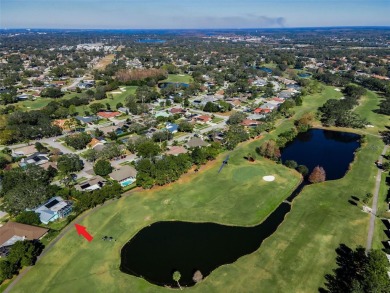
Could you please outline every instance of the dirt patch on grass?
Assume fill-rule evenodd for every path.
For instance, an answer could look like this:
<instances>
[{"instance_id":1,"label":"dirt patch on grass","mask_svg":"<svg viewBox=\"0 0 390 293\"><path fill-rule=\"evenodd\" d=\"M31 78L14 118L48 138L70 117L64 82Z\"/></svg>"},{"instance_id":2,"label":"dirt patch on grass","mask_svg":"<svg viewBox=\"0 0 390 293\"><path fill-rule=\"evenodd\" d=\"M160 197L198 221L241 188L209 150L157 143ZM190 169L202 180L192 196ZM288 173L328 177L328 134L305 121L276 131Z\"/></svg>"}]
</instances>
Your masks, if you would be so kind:
<instances>
[{"instance_id":1,"label":"dirt patch on grass","mask_svg":"<svg viewBox=\"0 0 390 293\"><path fill-rule=\"evenodd\" d=\"M112 63L112 62L115 57L115 55L113 54L111 54L104 57L95 65L94 69L100 70L104 70L106 67L107 66Z\"/></svg>"}]
</instances>

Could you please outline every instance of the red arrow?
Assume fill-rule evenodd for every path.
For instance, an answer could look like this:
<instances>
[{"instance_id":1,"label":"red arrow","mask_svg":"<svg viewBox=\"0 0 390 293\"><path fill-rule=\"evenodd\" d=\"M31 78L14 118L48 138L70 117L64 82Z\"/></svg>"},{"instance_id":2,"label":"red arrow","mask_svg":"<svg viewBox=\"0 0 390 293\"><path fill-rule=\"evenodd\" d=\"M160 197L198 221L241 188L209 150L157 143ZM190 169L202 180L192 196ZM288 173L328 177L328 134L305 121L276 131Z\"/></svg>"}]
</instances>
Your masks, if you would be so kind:
<instances>
[{"instance_id":1,"label":"red arrow","mask_svg":"<svg viewBox=\"0 0 390 293\"><path fill-rule=\"evenodd\" d=\"M83 226L78 224L75 224L75 228L76 228L78 234L81 235L89 242L93 240L93 236L89 234L86 230L86 227Z\"/></svg>"}]
</instances>

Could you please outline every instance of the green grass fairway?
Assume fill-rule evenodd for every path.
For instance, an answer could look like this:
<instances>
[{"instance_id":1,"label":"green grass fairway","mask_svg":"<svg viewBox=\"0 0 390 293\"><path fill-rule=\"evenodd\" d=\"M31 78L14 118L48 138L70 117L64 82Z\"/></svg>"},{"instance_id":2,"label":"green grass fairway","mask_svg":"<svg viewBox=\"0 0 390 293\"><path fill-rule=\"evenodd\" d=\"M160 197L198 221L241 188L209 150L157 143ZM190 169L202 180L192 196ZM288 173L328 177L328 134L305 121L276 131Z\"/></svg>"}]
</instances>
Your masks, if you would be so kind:
<instances>
[{"instance_id":1,"label":"green grass fairway","mask_svg":"<svg viewBox=\"0 0 390 293\"><path fill-rule=\"evenodd\" d=\"M367 90L367 94L360 99L360 104L355 110L361 117L365 117L370 124L376 126L373 128L367 128L366 131L373 133L378 133L378 130L384 129L385 125L389 125L389 117L385 115L374 113L375 110L379 109L380 98L377 93Z\"/></svg>"},{"instance_id":2,"label":"green grass fairway","mask_svg":"<svg viewBox=\"0 0 390 293\"><path fill-rule=\"evenodd\" d=\"M130 95L134 95L137 88L137 86L124 86L125 90L125 91L121 93L113 94L109 92L107 94L107 98L100 100L93 101L90 105L94 103L101 103L106 106L107 102L110 105L112 110L116 110L116 105L119 103L125 104L125 102L126 98ZM86 111L90 111L89 105L84 105L76 107L76 111L82 114ZM112 91L115 92L120 92L120 89L119 89Z\"/></svg>"},{"instance_id":3,"label":"green grass fairway","mask_svg":"<svg viewBox=\"0 0 390 293\"><path fill-rule=\"evenodd\" d=\"M189 83L193 82L193 80L191 76L186 74L169 74L167 79L166 79L161 82L172 82L185 83Z\"/></svg>"},{"instance_id":4,"label":"green grass fairway","mask_svg":"<svg viewBox=\"0 0 390 293\"><path fill-rule=\"evenodd\" d=\"M203 167L204 171L198 174L193 173L183 178L179 182L157 190L137 192L101 208L96 212L88 216L81 222L95 238L90 244L80 237L74 231L68 232L40 262L19 282L12 292L82 292L145 292L168 291L168 289L152 286L144 280L121 273L119 269L121 247L138 231L145 226L160 220L206 221L237 225L253 225L259 223L287 197L299 182L300 176L294 171L270 161L262 159L250 164L243 157L247 150L253 148L256 143L244 144L232 153L229 163L220 174L216 173L226 154L222 154L211 168ZM113 244L100 240L106 234L118 239ZM261 179L265 175L274 175L277 179L273 182L266 182Z\"/></svg>"}]
</instances>

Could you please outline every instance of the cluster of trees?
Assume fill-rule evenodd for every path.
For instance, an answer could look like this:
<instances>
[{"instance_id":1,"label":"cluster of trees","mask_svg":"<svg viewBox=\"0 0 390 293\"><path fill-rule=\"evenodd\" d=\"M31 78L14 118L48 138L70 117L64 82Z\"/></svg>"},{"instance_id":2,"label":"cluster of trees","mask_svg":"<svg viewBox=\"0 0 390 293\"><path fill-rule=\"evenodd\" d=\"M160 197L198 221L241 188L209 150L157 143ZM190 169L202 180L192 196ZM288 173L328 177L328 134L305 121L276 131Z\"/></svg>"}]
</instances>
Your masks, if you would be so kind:
<instances>
[{"instance_id":1,"label":"cluster of trees","mask_svg":"<svg viewBox=\"0 0 390 293\"><path fill-rule=\"evenodd\" d=\"M128 84L134 81L151 80L161 80L165 79L169 76L168 75L166 71L162 69L151 68L149 69L141 69L123 70L119 70L116 74L115 76L118 81Z\"/></svg>"},{"instance_id":2,"label":"cluster of trees","mask_svg":"<svg viewBox=\"0 0 390 293\"><path fill-rule=\"evenodd\" d=\"M280 159L281 155L281 153L279 147L275 141L273 140L269 140L265 142L260 146L256 148L256 152L260 155L269 159L277 161Z\"/></svg>"},{"instance_id":3,"label":"cluster of trees","mask_svg":"<svg viewBox=\"0 0 390 293\"><path fill-rule=\"evenodd\" d=\"M16 222L31 225L40 225L41 223L39 215L33 211L23 211L17 215L15 219Z\"/></svg>"},{"instance_id":4,"label":"cluster of trees","mask_svg":"<svg viewBox=\"0 0 390 293\"><path fill-rule=\"evenodd\" d=\"M161 158L155 159L146 158L142 159L137 163L136 168L138 172L136 180L137 186L140 186L144 188L150 188L156 185L164 185L178 180L182 174L186 173L193 165L200 165L205 163L209 160L214 160L220 151L220 147L219 144L212 144L211 146L202 148L195 148L188 154L181 154L177 156L165 156Z\"/></svg>"},{"instance_id":5,"label":"cluster of trees","mask_svg":"<svg viewBox=\"0 0 390 293\"><path fill-rule=\"evenodd\" d=\"M44 111L41 110L37 111L31 111L27 112L17 111L5 116L0 119L0 144L8 145L14 143L34 139L38 139L44 137L50 137L60 135L62 132L61 128L57 126L52 124L51 120Z\"/></svg>"},{"instance_id":6,"label":"cluster of trees","mask_svg":"<svg viewBox=\"0 0 390 293\"><path fill-rule=\"evenodd\" d=\"M321 115L321 122L325 125L332 126L360 128L365 127L366 121L357 114L352 111L354 106L358 105L358 98L365 93L365 89L359 86L352 85L348 85L344 90L345 98L337 100L333 99L328 100L323 106L318 109Z\"/></svg>"},{"instance_id":7,"label":"cluster of trees","mask_svg":"<svg viewBox=\"0 0 390 293\"><path fill-rule=\"evenodd\" d=\"M49 168L47 171L39 166L30 164L23 168L19 167L3 172L2 183L0 194L4 199L5 209L11 214L15 215L27 209L32 209L37 207L54 194L58 189L58 187L50 184L56 173L52 171L55 168Z\"/></svg>"},{"instance_id":8,"label":"cluster of trees","mask_svg":"<svg viewBox=\"0 0 390 293\"><path fill-rule=\"evenodd\" d=\"M388 268L388 262L384 253L379 250L372 250L367 253L363 247L359 246L354 250L343 244L341 244L336 250L337 255L336 262L338 267L330 274L325 275L326 282L325 287L327 288L320 288L320 292L335 293L343 292L344 293L369 292L385 293L389 292L390 284L390 280L387 274Z\"/></svg>"},{"instance_id":9,"label":"cluster of trees","mask_svg":"<svg viewBox=\"0 0 390 293\"><path fill-rule=\"evenodd\" d=\"M75 134L66 136L64 139L65 143L69 146L73 147L74 149L79 150L84 149L92 139L91 135L88 134L84 132L80 132Z\"/></svg>"},{"instance_id":10,"label":"cluster of trees","mask_svg":"<svg viewBox=\"0 0 390 293\"><path fill-rule=\"evenodd\" d=\"M281 148L285 146L287 142L291 141L297 136L298 132L296 128L293 128L289 130L281 133L279 135L276 142L279 148L280 146Z\"/></svg>"},{"instance_id":11,"label":"cluster of trees","mask_svg":"<svg viewBox=\"0 0 390 293\"><path fill-rule=\"evenodd\" d=\"M233 150L239 143L245 141L249 139L249 135L248 133L243 126L239 125L230 125L228 130L226 131L223 142L225 147L229 150Z\"/></svg>"},{"instance_id":12,"label":"cluster of trees","mask_svg":"<svg viewBox=\"0 0 390 293\"><path fill-rule=\"evenodd\" d=\"M80 213L88 209L95 207L100 204L103 204L106 200L114 198L119 198L123 191L121 186L119 183L110 181L100 189L86 192L78 191L74 188L65 188L58 192L57 194L66 198L76 199L74 203L75 205L74 210L76 213Z\"/></svg>"},{"instance_id":13,"label":"cluster of trees","mask_svg":"<svg viewBox=\"0 0 390 293\"><path fill-rule=\"evenodd\" d=\"M313 113L308 112L308 113L303 114L302 117L295 121L294 120L294 124L298 132L305 132L311 128L313 123L315 119L315 117Z\"/></svg>"},{"instance_id":14,"label":"cluster of trees","mask_svg":"<svg viewBox=\"0 0 390 293\"><path fill-rule=\"evenodd\" d=\"M98 159L107 160L111 160L111 159L120 157L123 153L123 151L122 146L119 145L115 143L110 143L105 145L104 144L103 150L99 152L94 149L90 149L86 150L83 154L84 157L87 161L94 162Z\"/></svg>"},{"instance_id":15,"label":"cluster of trees","mask_svg":"<svg viewBox=\"0 0 390 293\"><path fill-rule=\"evenodd\" d=\"M219 101L218 104L211 102L207 102L204 107L203 110L203 111L208 112L226 112L232 110L233 106L231 104L224 101Z\"/></svg>"},{"instance_id":16,"label":"cluster of trees","mask_svg":"<svg viewBox=\"0 0 390 293\"><path fill-rule=\"evenodd\" d=\"M49 87L45 89L40 93L41 97L55 98L59 98L63 96L64 96L64 92L62 92L60 88L54 87L56 88L50 87Z\"/></svg>"},{"instance_id":17,"label":"cluster of trees","mask_svg":"<svg viewBox=\"0 0 390 293\"><path fill-rule=\"evenodd\" d=\"M37 258L41 253L44 247L43 244L38 241L25 240L16 242L11 248L9 254L5 260L0 261L0 282L1 284L4 280L12 278L14 274L17 274L20 269L25 266L30 266L35 264Z\"/></svg>"},{"instance_id":18,"label":"cluster of trees","mask_svg":"<svg viewBox=\"0 0 390 293\"><path fill-rule=\"evenodd\" d=\"M308 175L309 171L309 169L304 165L298 165L298 163L296 161L292 160L286 160L284 163L285 166L289 168L297 170L298 172L302 174L303 177L306 177Z\"/></svg>"},{"instance_id":19,"label":"cluster of trees","mask_svg":"<svg viewBox=\"0 0 390 293\"><path fill-rule=\"evenodd\" d=\"M127 147L129 151L133 153L137 153L139 157L146 158L152 158L158 155L161 151L161 149L158 144L157 144L150 139L149 139L145 137L141 137L136 140L135 141L131 140L128 142Z\"/></svg>"},{"instance_id":20,"label":"cluster of trees","mask_svg":"<svg viewBox=\"0 0 390 293\"><path fill-rule=\"evenodd\" d=\"M93 168L95 174L102 176L106 176L112 172L113 168L110 163L109 161L105 160L98 160L95 164Z\"/></svg>"},{"instance_id":21,"label":"cluster of trees","mask_svg":"<svg viewBox=\"0 0 390 293\"><path fill-rule=\"evenodd\" d=\"M77 154L65 154L61 156L60 156L58 160L57 161L57 167L60 172L67 175L68 174L75 172L81 171L84 167L84 163L83 162Z\"/></svg>"},{"instance_id":22,"label":"cluster of trees","mask_svg":"<svg viewBox=\"0 0 390 293\"><path fill-rule=\"evenodd\" d=\"M246 114L242 112L233 112L229 117L229 118L226 123L231 125L235 125L240 124L245 118L246 120Z\"/></svg>"}]
</instances>

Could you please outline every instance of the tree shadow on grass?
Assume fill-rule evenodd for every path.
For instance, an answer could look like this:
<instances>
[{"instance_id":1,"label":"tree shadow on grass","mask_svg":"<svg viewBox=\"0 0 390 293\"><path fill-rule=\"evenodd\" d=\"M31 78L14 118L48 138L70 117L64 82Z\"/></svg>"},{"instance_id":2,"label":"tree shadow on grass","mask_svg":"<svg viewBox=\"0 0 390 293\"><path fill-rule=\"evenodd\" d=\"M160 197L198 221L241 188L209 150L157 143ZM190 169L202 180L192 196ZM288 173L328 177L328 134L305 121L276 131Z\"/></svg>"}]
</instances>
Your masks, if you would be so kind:
<instances>
[{"instance_id":1,"label":"tree shadow on grass","mask_svg":"<svg viewBox=\"0 0 390 293\"><path fill-rule=\"evenodd\" d=\"M350 199L350 200L347 201L352 205L357 206L358 205L357 202L354 201Z\"/></svg>"},{"instance_id":2,"label":"tree shadow on grass","mask_svg":"<svg viewBox=\"0 0 390 293\"><path fill-rule=\"evenodd\" d=\"M326 274L325 277L326 281L325 288L320 288L318 289L320 293L346 292L350 292L351 285L355 280L360 278L359 273L359 268L361 268L365 259L366 259L365 253L365 249L363 247L359 247L355 250L353 250L344 244L340 244L340 246L336 250L337 255L336 260L338 267L333 270L332 274Z\"/></svg>"}]
</instances>

